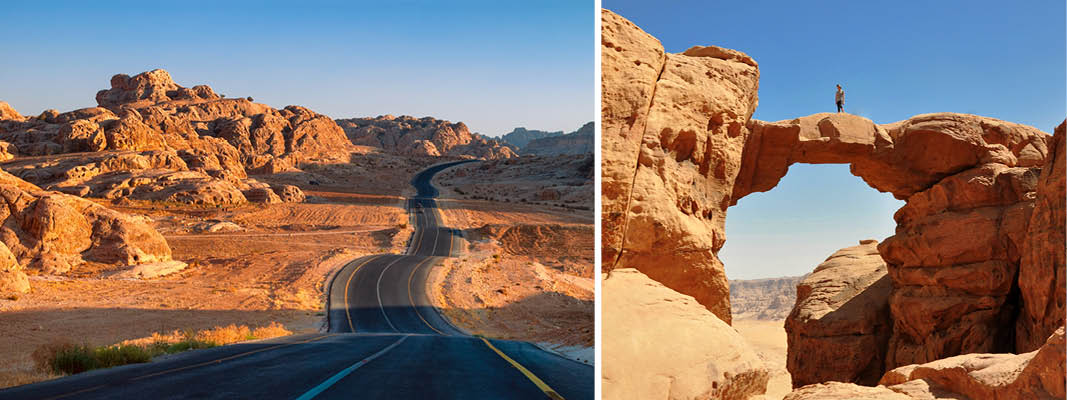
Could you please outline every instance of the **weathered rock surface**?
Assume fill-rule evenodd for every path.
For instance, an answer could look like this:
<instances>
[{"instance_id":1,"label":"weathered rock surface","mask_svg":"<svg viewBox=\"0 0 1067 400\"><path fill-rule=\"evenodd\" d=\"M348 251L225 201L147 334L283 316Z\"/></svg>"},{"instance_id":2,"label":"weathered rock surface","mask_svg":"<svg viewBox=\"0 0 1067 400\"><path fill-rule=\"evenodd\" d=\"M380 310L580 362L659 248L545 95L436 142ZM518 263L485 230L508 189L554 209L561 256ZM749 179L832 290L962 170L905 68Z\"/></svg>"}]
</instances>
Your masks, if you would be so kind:
<instances>
[{"instance_id":1,"label":"weathered rock surface","mask_svg":"<svg viewBox=\"0 0 1067 400\"><path fill-rule=\"evenodd\" d=\"M729 293L733 320L771 320L776 321L785 320L790 313L797 299L796 285L805 277L790 277L743 280L729 280Z\"/></svg>"},{"instance_id":2,"label":"weathered rock surface","mask_svg":"<svg viewBox=\"0 0 1067 400\"><path fill-rule=\"evenodd\" d=\"M0 100L0 120L21 120L25 118L20 114L12 107L6 102Z\"/></svg>"},{"instance_id":3,"label":"weathered rock surface","mask_svg":"<svg viewBox=\"0 0 1067 400\"><path fill-rule=\"evenodd\" d=\"M788 343L787 364L794 387L830 381L849 382L872 385L878 381L884 371L884 356L891 330L888 299L892 288L885 263L879 254L876 240L862 240L859 245L839 250L818 266L797 285L796 305L785 322Z\"/></svg>"},{"instance_id":4,"label":"weathered rock surface","mask_svg":"<svg viewBox=\"0 0 1067 400\"><path fill-rule=\"evenodd\" d=\"M64 113L46 112L35 118L0 118L0 140L6 141L19 155L34 156L81 152L97 152L80 162L76 156L62 159L58 168L54 159L45 159L4 166L8 171L43 186L61 188L83 186L89 189L74 189L79 195L101 197L110 192L96 190L97 184L89 181L109 171L122 171L135 180L155 179L162 168L174 174L167 176L172 180L187 176L193 179L180 185L166 185L171 189L189 188L195 191L205 189L203 182L245 190L249 184L242 183L248 173L272 173L290 170L303 162L346 161L352 147L344 133L331 119L302 107L292 106L279 110L241 98L233 99L219 98L209 87L202 85L188 89L175 84L165 70L154 70L131 77L119 74L112 78L112 88L97 93L99 106ZM137 157L122 152L132 152L146 159L169 159L163 163L144 163L106 168L99 165L102 159L121 163ZM203 201L218 197L230 203L245 201L237 196L202 196L192 193L187 196L172 196ZM79 171L71 175L65 171Z\"/></svg>"},{"instance_id":5,"label":"weathered rock surface","mask_svg":"<svg viewBox=\"0 0 1067 400\"><path fill-rule=\"evenodd\" d=\"M916 398L889 389L883 386L872 387L868 386L862 386L850 383L834 382L828 382L826 383L808 385L797 389L785 396L783 400L856 400L860 399L869 400L912 400Z\"/></svg>"},{"instance_id":6,"label":"weathered rock surface","mask_svg":"<svg viewBox=\"0 0 1067 400\"><path fill-rule=\"evenodd\" d=\"M29 282L27 277L18 261L7 246L2 242L0 242L0 297L8 298L19 294L28 292L30 288Z\"/></svg>"},{"instance_id":7,"label":"weathered rock surface","mask_svg":"<svg viewBox=\"0 0 1067 400\"><path fill-rule=\"evenodd\" d=\"M680 293L691 295L727 323L731 317L727 281L717 254L724 243L725 210L731 203L731 192L741 164L741 153L747 133L747 122L756 106L759 73L755 62L743 53L712 47L694 47L681 54L666 54L658 41L618 15L606 10L602 11L602 223L603 263L605 270L633 267Z\"/></svg>"},{"instance_id":8,"label":"weathered rock surface","mask_svg":"<svg viewBox=\"0 0 1067 400\"><path fill-rule=\"evenodd\" d=\"M602 392L605 399L745 399L765 392L768 373L763 363L737 332L689 296L678 293L652 280L637 270L625 268L613 270L603 281L602 324L603 328L602 359Z\"/></svg>"},{"instance_id":9,"label":"weathered rock surface","mask_svg":"<svg viewBox=\"0 0 1067 400\"><path fill-rule=\"evenodd\" d=\"M574 154L592 154L594 147L594 133L595 127L593 122L589 122L577 130L566 134L535 139L530 141L520 149L519 153L525 155L551 155Z\"/></svg>"},{"instance_id":10,"label":"weathered rock surface","mask_svg":"<svg viewBox=\"0 0 1067 400\"><path fill-rule=\"evenodd\" d=\"M887 372L879 383L894 391L923 395L922 388L932 391L962 395L974 399L1061 399L1065 397L1065 356L1064 327L1059 327L1038 350L1022 354L970 354L955 356L923 364L903 366Z\"/></svg>"},{"instance_id":11,"label":"weathered rock surface","mask_svg":"<svg viewBox=\"0 0 1067 400\"><path fill-rule=\"evenodd\" d=\"M430 117L418 118L407 116L397 117L390 115L373 118L362 118L342 119L336 120L353 144L382 148L387 151L405 155L418 156L439 156L467 157L494 159L515 157L516 153L503 142L471 133L465 124L439 120Z\"/></svg>"},{"instance_id":12,"label":"weathered rock surface","mask_svg":"<svg viewBox=\"0 0 1067 400\"><path fill-rule=\"evenodd\" d=\"M0 172L0 196L4 203L0 210L0 239L22 266L46 273L64 273L85 262L126 265L170 260L171 252L164 238L152 227L140 219L128 216L75 196L42 191L35 186L4 172Z\"/></svg>"},{"instance_id":13,"label":"weathered rock surface","mask_svg":"<svg viewBox=\"0 0 1067 400\"><path fill-rule=\"evenodd\" d=\"M1018 283L1021 293L1022 305L1016 327L1016 353L1032 351L1042 344L1041 340L1057 328L1064 325L1067 284L1067 277L1065 273L1065 221L1067 217L1065 199L1065 170L1067 166L1065 145L1067 125L1067 120L1057 127L1049 149L1048 161L1042 170L1037 184L1035 204L1022 245Z\"/></svg>"}]
</instances>

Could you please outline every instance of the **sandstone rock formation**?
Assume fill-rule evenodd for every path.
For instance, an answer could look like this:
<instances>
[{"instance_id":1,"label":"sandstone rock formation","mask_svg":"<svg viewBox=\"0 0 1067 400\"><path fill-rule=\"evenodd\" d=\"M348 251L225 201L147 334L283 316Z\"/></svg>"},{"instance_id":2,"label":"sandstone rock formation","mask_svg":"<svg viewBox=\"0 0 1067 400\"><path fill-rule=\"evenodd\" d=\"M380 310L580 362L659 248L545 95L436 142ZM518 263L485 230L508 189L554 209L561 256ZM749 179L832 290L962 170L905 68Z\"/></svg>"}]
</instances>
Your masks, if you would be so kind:
<instances>
[{"instance_id":1,"label":"sandstone rock formation","mask_svg":"<svg viewBox=\"0 0 1067 400\"><path fill-rule=\"evenodd\" d=\"M12 107L6 102L0 100L0 120L22 120L24 117L20 114Z\"/></svg>"},{"instance_id":2,"label":"sandstone rock formation","mask_svg":"<svg viewBox=\"0 0 1067 400\"><path fill-rule=\"evenodd\" d=\"M797 299L796 285L805 277L793 277L771 278L748 280L739 280L735 279L729 281L729 293L733 320L765 320L782 321L789 315Z\"/></svg>"},{"instance_id":3,"label":"sandstone rock formation","mask_svg":"<svg viewBox=\"0 0 1067 400\"><path fill-rule=\"evenodd\" d=\"M862 240L859 245L838 250L797 285L796 304L785 323L788 341L787 364L794 387L831 381L852 382L868 385L876 383L885 369L884 357L891 330L888 299L892 288L885 262L879 254L876 240Z\"/></svg>"},{"instance_id":4,"label":"sandstone rock formation","mask_svg":"<svg viewBox=\"0 0 1067 400\"><path fill-rule=\"evenodd\" d=\"M167 190L188 193L146 197L195 202L220 199L228 204L245 202L243 196L233 196L256 182L243 183L248 173L272 173L287 170L303 162L346 161L352 147L342 131L330 118L294 105L279 110L241 98L233 99L219 98L208 86L182 87L174 83L166 71L154 70L131 77L119 74L112 78L112 88L97 93L98 106L64 113L46 112L35 118L9 118L7 111L0 118L0 139L10 143L10 149L20 155L36 156L80 152L96 152L80 164L76 157L62 159L63 168L49 168L55 159L45 159L5 168L19 176L45 186L77 192L81 195L104 197L114 189L130 182L117 182L107 172L121 170L136 183L167 176ZM100 163L123 163L137 157L166 162L141 164L139 168L110 168ZM218 191L211 186L224 187L222 196L201 196L197 192ZM134 192L157 193L158 189Z\"/></svg>"},{"instance_id":5,"label":"sandstone rock formation","mask_svg":"<svg viewBox=\"0 0 1067 400\"><path fill-rule=\"evenodd\" d=\"M637 270L626 268L613 270L603 281L602 324L604 332L602 346L602 395L606 399L745 399L765 392L768 375L763 363L737 332L689 296L677 293L652 280Z\"/></svg>"},{"instance_id":6,"label":"sandstone rock formation","mask_svg":"<svg viewBox=\"0 0 1067 400\"><path fill-rule=\"evenodd\" d=\"M727 324L731 317L727 281L717 254L725 242L724 225L726 208L730 205L735 179L741 167L741 153L748 131L746 125L757 104L758 67L751 58L739 52L715 47L694 47L681 54L666 54L660 42L618 15L606 10L602 11L602 261L605 269L635 268L676 291L693 296Z\"/></svg>"},{"instance_id":7,"label":"sandstone rock formation","mask_svg":"<svg viewBox=\"0 0 1067 400\"><path fill-rule=\"evenodd\" d=\"M523 127L518 127L512 131L501 136L500 140L512 146L514 150L518 151L527 145L530 141L549 137L560 136L565 133L562 131L552 131L530 130Z\"/></svg>"},{"instance_id":8,"label":"sandstone rock formation","mask_svg":"<svg viewBox=\"0 0 1067 400\"><path fill-rule=\"evenodd\" d=\"M0 242L0 297L7 298L30 291L30 285L27 277L18 261L7 246L2 242Z\"/></svg>"},{"instance_id":9,"label":"sandstone rock formation","mask_svg":"<svg viewBox=\"0 0 1067 400\"><path fill-rule=\"evenodd\" d=\"M471 133L465 124L438 120L430 117L416 118L409 116L394 117L389 115L372 118L363 118L341 119L337 121L353 144L382 148L387 151L410 156L437 156L468 157L494 159L516 157L515 152L502 142Z\"/></svg>"},{"instance_id":10,"label":"sandstone rock formation","mask_svg":"<svg viewBox=\"0 0 1067 400\"><path fill-rule=\"evenodd\" d=\"M1062 141L1034 128L981 116L947 113L919 115L900 122L880 125L862 117L845 114L817 114L786 121L764 122L749 118L757 104L758 70L755 62L740 52L714 47L694 47L681 54L665 54L659 42L620 16L602 11L602 155L602 261L605 271L631 266L678 292L691 295L727 323L731 313L725 274L716 254L725 242L723 227L727 208L748 194L773 188L793 163L845 163L870 186L907 202L895 215L897 232L877 246L890 280L889 316L880 322L893 325L887 347L861 345L872 357L854 366L862 370L880 356L888 369L962 354L1033 350L1051 329L1063 325L1063 179ZM868 332L874 320L856 319L835 325L842 332ZM856 380L870 381L869 370ZM862 299L868 294L849 291Z\"/></svg>"},{"instance_id":11,"label":"sandstone rock formation","mask_svg":"<svg viewBox=\"0 0 1067 400\"><path fill-rule=\"evenodd\" d=\"M1067 120L1056 128L1049 151L1048 160L1037 182L1035 205L1023 240L1018 282L1021 293L1021 308L1016 327L1016 353L1029 352L1041 345L1041 340L1059 326L1064 325L1067 278L1065 274L1065 220L1067 220L1065 200L1065 170L1067 166L1065 145Z\"/></svg>"},{"instance_id":12,"label":"sandstone rock formation","mask_svg":"<svg viewBox=\"0 0 1067 400\"><path fill-rule=\"evenodd\" d=\"M565 134L531 140L525 146L520 149L519 154L526 155L551 155L574 154L592 154L594 147L594 133L595 127L593 122L589 122L577 130L573 132Z\"/></svg>"},{"instance_id":13,"label":"sandstone rock formation","mask_svg":"<svg viewBox=\"0 0 1067 400\"><path fill-rule=\"evenodd\" d=\"M571 208L589 210L593 208L594 189L593 184L594 158L592 154L583 155L527 156L464 164L444 171L435 176L435 181L440 183L439 187L447 187L447 195L473 199L485 199L504 202L545 203Z\"/></svg>"},{"instance_id":14,"label":"sandstone rock formation","mask_svg":"<svg viewBox=\"0 0 1067 400\"><path fill-rule=\"evenodd\" d=\"M18 264L44 273L62 274L85 262L95 262L105 264L130 265L153 262L170 261L171 251L166 241L157 231L141 219L128 216L75 196L46 192L5 172L0 172L0 195L4 202L0 210L0 240L15 258ZM18 269L5 265L5 271L19 273ZM0 258L5 258L0 250Z\"/></svg>"}]
</instances>

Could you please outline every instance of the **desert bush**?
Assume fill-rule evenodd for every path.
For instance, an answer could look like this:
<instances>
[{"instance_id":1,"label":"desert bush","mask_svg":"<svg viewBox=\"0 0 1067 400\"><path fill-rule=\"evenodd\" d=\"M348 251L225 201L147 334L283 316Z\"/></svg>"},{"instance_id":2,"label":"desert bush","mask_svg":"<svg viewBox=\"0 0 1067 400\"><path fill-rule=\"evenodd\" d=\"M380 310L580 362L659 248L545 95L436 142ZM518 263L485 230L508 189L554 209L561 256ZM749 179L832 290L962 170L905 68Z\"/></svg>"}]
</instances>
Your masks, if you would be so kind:
<instances>
[{"instance_id":1,"label":"desert bush","mask_svg":"<svg viewBox=\"0 0 1067 400\"><path fill-rule=\"evenodd\" d=\"M140 346L130 345L103 346L94 348L86 344L79 345L67 342L55 342L40 346L31 354L36 367L39 371L61 374L75 374L99 368L104 368L135 363L143 363L151 360L152 356L149 350Z\"/></svg>"},{"instance_id":2,"label":"desert bush","mask_svg":"<svg viewBox=\"0 0 1067 400\"><path fill-rule=\"evenodd\" d=\"M276 337L290 335L293 333L286 329L283 325L276 322L272 322L267 326L257 328L253 330L252 335L255 339L263 339Z\"/></svg>"}]
</instances>

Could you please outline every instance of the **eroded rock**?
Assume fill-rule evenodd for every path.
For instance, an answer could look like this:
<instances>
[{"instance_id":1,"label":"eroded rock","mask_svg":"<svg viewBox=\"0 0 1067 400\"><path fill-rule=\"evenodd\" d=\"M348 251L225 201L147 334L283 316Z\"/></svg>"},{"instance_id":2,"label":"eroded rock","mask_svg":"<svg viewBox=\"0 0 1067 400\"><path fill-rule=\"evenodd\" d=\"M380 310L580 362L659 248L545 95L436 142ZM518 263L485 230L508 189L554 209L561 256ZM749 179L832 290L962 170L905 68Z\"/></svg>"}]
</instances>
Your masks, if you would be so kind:
<instances>
[{"instance_id":1,"label":"eroded rock","mask_svg":"<svg viewBox=\"0 0 1067 400\"><path fill-rule=\"evenodd\" d=\"M885 367L884 357L891 330L888 299L892 288L885 262L879 254L876 240L862 240L859 245L838 250L797 285L796 305L785 321L788 342L787 365L794 387L831 381L846 382L873 385L881 377Z\"/></svg>"},{"instance_id":2,"label":"eroded rock","mask_svg":"<svg viewBox=\"0 0 1067 400\"><path fill-rule=\"evenodd\" d=\"M604 399L745 399L765 392L769 373L758 356L745 342L740 334L689 296L675 292L634 269L614 269L603 281L602 324L604 333L602 347L602 386Z\"/></svg>"}]
</instances>

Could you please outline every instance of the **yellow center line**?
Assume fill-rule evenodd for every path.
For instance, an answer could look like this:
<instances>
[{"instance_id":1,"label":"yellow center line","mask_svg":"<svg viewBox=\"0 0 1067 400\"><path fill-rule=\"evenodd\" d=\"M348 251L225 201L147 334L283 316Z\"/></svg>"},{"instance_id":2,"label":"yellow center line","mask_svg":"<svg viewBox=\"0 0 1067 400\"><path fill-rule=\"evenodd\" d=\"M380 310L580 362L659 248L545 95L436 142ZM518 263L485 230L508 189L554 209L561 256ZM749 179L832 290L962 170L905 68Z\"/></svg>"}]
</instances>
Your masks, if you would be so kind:
<instances>
[{"instance_id":1,"label":"yellow center line","mask_svg":"<svg viewBox=\"0 0 1067 400\"><path fill-rule=\"evenodd\" d=\"M408 280L408 294L409 299L416 314L422 322L439 334L446 335L445 333L432 326L419 312L417 307L413 299L412 290L412 280L415 273L418 269L433 258L428 258L418 264L413 268Z\"/></svg>"},{"instance_id":2,"label":"yellow center line","mask_svg":"<svg viewBox=\"0 0 1067 400\"><path fill-rule=\"evenodd\" d=\"M526 368L492 345L490 341L483 337L479 336L479 337L486 345L523 374L550 398L554 400L563 400L565 399L539 378Z\"/></svg>"},{"instance_id":3,"label":"yellow center line","mask_svg":"<svg viewBox=\"0 0 1067 400\"><path fill-rule=\"evenodd\" d=\"M217 364L231 360L262 352L298 344L304 344L319 340L336 335L337 334L328 334L316 337L306 340L296 342L280 344L217 359L186 366L174 368L132 378L125 381L131 382L143 379L182 371L209 365ZM43 400L53 400L72 396L92 391L106 387L115 383L113 382L47 398Z\"/></svg>"},{"instance_id":4,"label":"yellow center line","mask_svg":"<svg viewBox=\"0 0 1067 400\"><path fill-rule=\"evenodd\" d=\"M344 293L344 304L346 316L351 334L356 332L350 313L350 309L348 299L349 288L352 281L357 271L363 266L370 262L382 257L382 255L377 255L368 259L362 263L355 267L347 281L346 281Z\"/></svg>"}]
</instances>

